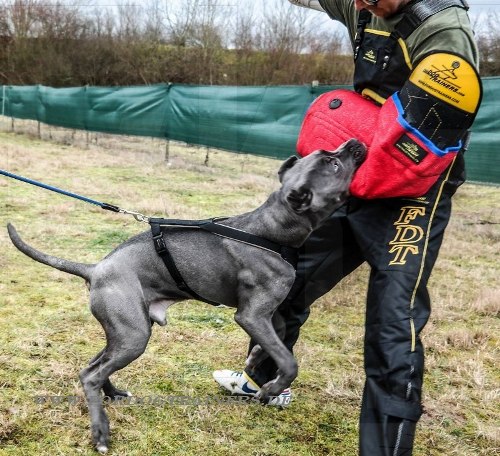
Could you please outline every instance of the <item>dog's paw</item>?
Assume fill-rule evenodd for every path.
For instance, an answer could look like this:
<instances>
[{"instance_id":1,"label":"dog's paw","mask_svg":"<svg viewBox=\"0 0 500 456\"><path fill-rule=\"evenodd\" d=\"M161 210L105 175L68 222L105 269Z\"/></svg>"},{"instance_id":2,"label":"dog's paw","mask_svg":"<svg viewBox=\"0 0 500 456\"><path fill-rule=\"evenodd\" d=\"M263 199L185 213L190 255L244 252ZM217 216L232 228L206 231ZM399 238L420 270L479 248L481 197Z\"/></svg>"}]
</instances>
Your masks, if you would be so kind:
<instances>
[{"instance_id":1,"label":"dog's paw","mask_svg":"<svg viewBox=\"0 0 500 456\"><path fill-rule=\"evenodd\" d=\"M279 381L279 377L278 377L263 385L257 394L258 399L264 402L268 401L270 398L275 397L280 395L284 388Z\"/></svg>"},{"instance_id":2,"label":"dog's paw","mask_svg":"<svg viewBox=\"0 0 500 456\"><path fill-rule=\"evenodd\" d=\"M113 394L107 394L103 397L105 397L105 401L112 402L117 402L133 396L131 392L127 391L116 390Z\"/></svg>"},{"instance_id":3,"label":"dog's paw","mask_svg":"<svg viewBox=\"0 0 500 456\"><path fill-rule=\"evenodd\" d=\"M121 390L117 388L109 381L105 384L104 384L102 388L106 401L114 402L117 401L122 400L125 398L132 397L132 393L125 390Z\"/></svg>"},{"instance_id":4,"label":"dog's paw","mask_svg":"<svg viewBox=\"0 0 500 456\"><path fill-rule=\"evenodd\" d=\"M96 447L97 452L99 452L101 454L106 454L108 451L108 447L106 445L102 444L98 444Z\"/></svg>"},{"instance_id":5,"label":"dog's paw","mask_svg":"<svg viewBox=\"0 0 500 456\"><path fill-rule=\"evenodd\" d=\"M266 405L269 401L271 397L268 393L262 391L262 387L257 394L256 392L255 399L263 405Z\"/></svg>"},{"instance_id":6,"label":"dog's paw","mask_svg":"<svg viewBox=\"0 0 500 456\"><path fill-rule=\"evenodd\" d=\"M93 424L91 428L92 434L92 439L95 446L96 451L100 453L100 454L104 454L108 452L109 442L109 421L103 410L103 412L101 415L101 420Z\"/></svg>"}]
</instances>

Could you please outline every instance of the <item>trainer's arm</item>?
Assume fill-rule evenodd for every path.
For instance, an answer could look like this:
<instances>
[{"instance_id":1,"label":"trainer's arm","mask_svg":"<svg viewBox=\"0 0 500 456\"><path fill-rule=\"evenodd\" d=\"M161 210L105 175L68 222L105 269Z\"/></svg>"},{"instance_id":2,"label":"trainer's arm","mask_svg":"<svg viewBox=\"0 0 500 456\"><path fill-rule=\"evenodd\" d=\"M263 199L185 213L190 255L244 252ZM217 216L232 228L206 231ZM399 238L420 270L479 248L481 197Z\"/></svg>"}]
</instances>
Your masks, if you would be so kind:
<instances>
[{"instance_id":1,"label":"trainer's arm","mask_svg":"<svg viewBox=\"0 0 500 456\"><path fill-rule=\"evenodd\" d=\"M289 0L289 2L295 5L307 8L313 9L319 11L324 12L324 10L321 6L318 0Z\"/></svg>"}]
</instances>

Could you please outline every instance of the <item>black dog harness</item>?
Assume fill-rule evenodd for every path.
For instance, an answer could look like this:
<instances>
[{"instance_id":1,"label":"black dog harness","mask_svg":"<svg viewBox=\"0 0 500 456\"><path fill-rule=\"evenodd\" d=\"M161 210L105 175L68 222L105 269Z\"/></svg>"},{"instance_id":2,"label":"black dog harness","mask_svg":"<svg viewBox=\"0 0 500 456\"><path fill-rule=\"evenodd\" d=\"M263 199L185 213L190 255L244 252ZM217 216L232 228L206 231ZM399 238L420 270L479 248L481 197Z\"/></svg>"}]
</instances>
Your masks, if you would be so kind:
<instances>
[{"instance_id":1,"label":"black dog harness","mask_svg":"<svg viewBox=\"0 0 500 456\"><path fill-rule=\"evenodd\" d=\"M189 287L176 266L175 262L166 244L164 237L164 227L201 229L219 236L247 244L273 253L279 255L286 261L296 269L298 258L298 252L296 248L282 246L259 236L254 235L241 230L218 223L220 221L225 220L225 218L218 218L202 220L185 220L154 218L150 218L149 221L151 228L155 249L163 261L179 289L187 293L196 299L217 306L221 304L202 297Z\"/></svg>"}]
</instances>

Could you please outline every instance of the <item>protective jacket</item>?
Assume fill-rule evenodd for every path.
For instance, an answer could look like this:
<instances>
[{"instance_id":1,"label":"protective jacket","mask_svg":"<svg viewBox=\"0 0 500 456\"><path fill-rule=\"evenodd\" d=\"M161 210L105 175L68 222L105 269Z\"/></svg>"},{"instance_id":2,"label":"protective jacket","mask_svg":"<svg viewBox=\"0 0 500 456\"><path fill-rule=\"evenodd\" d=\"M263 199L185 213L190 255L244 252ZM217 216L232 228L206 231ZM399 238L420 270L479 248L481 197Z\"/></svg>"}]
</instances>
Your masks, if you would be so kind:
<instances>
[{"instance_id":1,"label":"protective jacket","mask_svg":"<svg viewBox=\"0 0 500 456\"><path fill-rule=\"evenodd\" d=\"M412 1L391 21L379 22L384 27L377 27L377 20L365 9L356 17L356 31L353 37L353 50L355 62L354 87L356 94L350 94L345 91L334 91L323 95L314 102L306 114L297 145L298 153L304 156L318 149L332 150L352 137L362 140L369 146L368 158L356 174L351 187L351 194L368 199L407 196L418 197L426 193L442 173L454 160L458 152L465 147L468 139L467 130L472 124L481 100L481 87L479 75L470 59L475 57L472 46L466 46L467 56L456 54L450 50L450 43L434 43L430 46L412 41L411 37L427 26L437 11L447 15L447 9L458 11L466 8L461 0ZM328 10L329 2L321 5L331 14L335 9ZM387 23L394 25L387 30ZM417 62L411 56L417 56Z\"/></svg>"}]
</instances>

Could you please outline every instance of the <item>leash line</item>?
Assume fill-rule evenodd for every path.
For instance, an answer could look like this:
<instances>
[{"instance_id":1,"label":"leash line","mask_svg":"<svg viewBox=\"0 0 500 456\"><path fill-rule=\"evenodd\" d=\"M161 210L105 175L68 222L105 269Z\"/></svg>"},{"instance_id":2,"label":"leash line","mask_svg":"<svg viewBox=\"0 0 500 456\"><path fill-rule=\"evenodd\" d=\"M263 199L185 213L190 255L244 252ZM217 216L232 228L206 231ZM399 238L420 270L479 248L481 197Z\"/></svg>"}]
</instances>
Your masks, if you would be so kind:
<instances>
[{"instance_id":1,"label":"leash line","mask_svg":"<svg viewBox=\"0 0 500 456\"><path fill-rule=\"evenodd\" d=\"M118 213L122 213L126 215L131 215L138 221L149 223L149 217L137 212L126 210L114 205L108 203L102 202L68 191L31 179L0 169L0 174L5 176L11 178L57 193L80 200L81 201L101 207L102 209Z\"/></svg>"}]
</instances>

